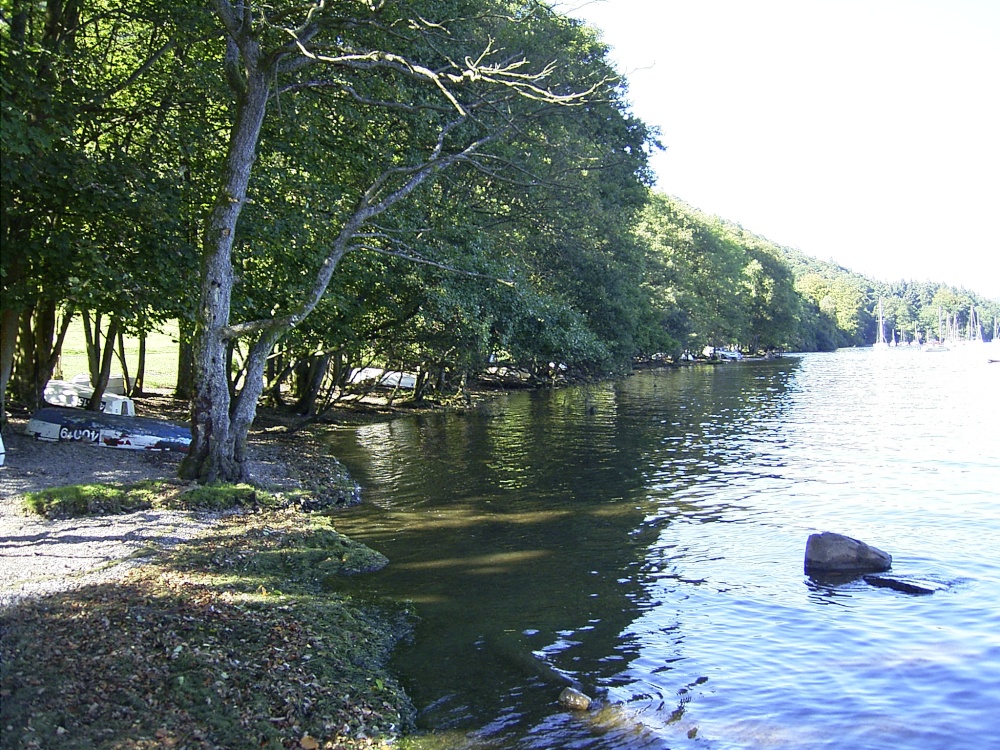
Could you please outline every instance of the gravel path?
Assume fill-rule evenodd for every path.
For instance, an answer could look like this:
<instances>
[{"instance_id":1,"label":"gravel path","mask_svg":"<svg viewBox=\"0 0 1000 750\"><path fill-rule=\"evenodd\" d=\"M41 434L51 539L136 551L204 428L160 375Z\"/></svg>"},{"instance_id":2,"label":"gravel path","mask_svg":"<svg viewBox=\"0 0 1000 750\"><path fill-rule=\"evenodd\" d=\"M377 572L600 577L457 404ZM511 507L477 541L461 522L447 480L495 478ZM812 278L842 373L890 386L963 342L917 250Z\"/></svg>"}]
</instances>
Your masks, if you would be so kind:
<instances>
[{"instance_id":1,"label":"gravel path","mask_svg":"<svg viewBox=\"0 0 1000 750\"><path fill-rule=\"evenodd\" d=\"M183 511L150 510L121 515L46 521L21 510L22 494L49 487L75 484L116 482L131 483L147 479L176 477L180 454L129 451L79 444L38 442L23 435L23 424L13 423L13 430L5 430L6 462L0 469L0 608L26 597L47 595L85 585L119 579L130 567L138 565L151 550L187 541L211 527L218 514ZM251 445L251 472L256 479L280 477L286 470L274 451Z\"/></svg>"}]
</instances>

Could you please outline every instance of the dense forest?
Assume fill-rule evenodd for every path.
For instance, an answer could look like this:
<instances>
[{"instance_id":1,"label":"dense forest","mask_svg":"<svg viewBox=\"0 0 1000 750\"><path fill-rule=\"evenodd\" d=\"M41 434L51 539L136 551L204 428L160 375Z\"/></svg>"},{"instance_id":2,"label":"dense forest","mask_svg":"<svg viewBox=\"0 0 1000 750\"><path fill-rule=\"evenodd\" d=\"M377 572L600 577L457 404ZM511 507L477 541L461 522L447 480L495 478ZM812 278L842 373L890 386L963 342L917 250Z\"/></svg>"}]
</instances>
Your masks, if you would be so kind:
<instances>
[{"instance_id":1,"label":"dense forest","mask_svg":"<svg viewBox=\"0 0 1000 750\"><path fill-rule=\"evenodd\" d=\"M659 146L655 133L629 111L627 84L614 70L595 31L533 0L437 0L244 4L86 0L3 0L0 21L2 88L2 319L0 323L0 395L27 408L39 404L71 319L84 319L95 387L102 391L123 334L140 337L169 321L180 321L182 358L177 393L191 400L195 442L185 472L204 481L240 478L245 431L262 399L311 414L328 395L345 388L351 370L372 365L418 373L415 397L455 389L487 372L515 372L530 381L608 376L646 359L675 359L708 346L737 347L749 353L771 350L825 350L871 343L876 336L874 311L881 298L887 327L900 339L935 336L944 322L966 329L974 309L989 339L1000 304L937 283L881 283L786 248L654 191L646 157Z\"/></svg>"},{"instance_id":2,"label":"dense forest","mask_svg":"<svg viewBox=\"0 0 1000 750\"><path fill-rule=\"evenodd\" d=\"M881 299L885 337L903 343L970 337L970 318L975 322L971 336L992 340L995 320L1000 319L1000 300L988 300L973 292L941 283L905 281L885 282L865 277L831 262L817 260L798 249L781 246L721 218L705 214L674 198L652 194L637 230L647 251L647 284L653 289L660 309L673 311L664 324L673 339L700 351L702 344L734 346L750 353L773 348L791 351L829 351L842 347L870 345L877 340L877 309Z\"/></svg>"}]
</instances>

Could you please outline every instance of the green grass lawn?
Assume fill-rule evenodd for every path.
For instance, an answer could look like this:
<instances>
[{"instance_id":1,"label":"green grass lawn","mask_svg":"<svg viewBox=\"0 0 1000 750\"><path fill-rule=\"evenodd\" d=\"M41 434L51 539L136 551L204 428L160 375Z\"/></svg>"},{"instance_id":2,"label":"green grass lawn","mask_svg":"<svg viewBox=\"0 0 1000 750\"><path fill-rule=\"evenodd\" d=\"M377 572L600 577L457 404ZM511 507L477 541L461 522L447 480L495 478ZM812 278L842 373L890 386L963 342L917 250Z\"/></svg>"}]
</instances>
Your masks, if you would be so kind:
<instances>
[{"instance_id":1,"label":"green grass lawn","mask_svg":"<svg viewBox=\"0 0 1000 750\"><path fill-rule=\"evenodd\" d=\"M146 359L144 385L146 389L158 390L162 389L171 390L176 386L179 347L178 342L178 325L176 321L170 321L159 330L151 332L146 337ZM62 353L54 378L68 380L79 374L88 372L85 334L81 317L75 317L72 323L62 349ZM130 377L134 378L137 370L139 345L137 338L125 336L126 360ZM116 360L112 367L112 374L121 374L121 364Z\"/></svg>"}]
</instances>

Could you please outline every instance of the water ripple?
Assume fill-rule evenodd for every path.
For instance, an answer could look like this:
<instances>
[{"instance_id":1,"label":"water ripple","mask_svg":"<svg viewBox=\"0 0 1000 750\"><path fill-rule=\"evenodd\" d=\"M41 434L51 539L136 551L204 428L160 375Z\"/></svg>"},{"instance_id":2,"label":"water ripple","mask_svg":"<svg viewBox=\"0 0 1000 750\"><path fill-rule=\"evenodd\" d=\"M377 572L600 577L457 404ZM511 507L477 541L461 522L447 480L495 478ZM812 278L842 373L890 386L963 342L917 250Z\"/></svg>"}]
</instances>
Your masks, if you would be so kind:
<instances>
[{"instance_id":1,"label":"water ripple","mask_svg":"<svg viewBox=\"0 0 1000 750\"><path fill-rule=\"evenodd\" d=\"M418 747L631 750L638 748L924 750L1000 747L995 714L1000 701L1000 456L1000 367L978 366L965 358L900 351L877 357L867 349L763 363L646 373L609 386L508 397L488 420L433 418L359 430L355 442L335 448L370 492L371 505L337 522L350 534L370 540L395 562L375 582L379 592L418 602L422 621L414 647L399 664L433 734ZM893 554L892 575L935 588L931 596L913 596L856 580L836 584L812 580L802 573L805 539L822 530L840 531L877 545ZM599 694L601 709L578 716L555 708L551 674L566 674Z\"/></svg>"}]
</instances>

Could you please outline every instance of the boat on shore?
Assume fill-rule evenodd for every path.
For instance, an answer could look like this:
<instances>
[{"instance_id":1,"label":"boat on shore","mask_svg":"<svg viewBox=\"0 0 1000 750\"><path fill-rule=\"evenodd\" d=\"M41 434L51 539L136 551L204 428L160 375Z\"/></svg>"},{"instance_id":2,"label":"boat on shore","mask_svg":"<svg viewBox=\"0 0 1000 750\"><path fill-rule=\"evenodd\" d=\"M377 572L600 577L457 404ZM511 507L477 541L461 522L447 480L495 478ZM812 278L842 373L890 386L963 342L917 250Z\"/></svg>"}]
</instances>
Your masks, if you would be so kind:
<instances>
[{"instance_id":1,"label":"boat on shore","mask_svg":"<svg viewBox=\"0 0 1000 750\"><path fill-rule=\"evenodd\" d=\"M37 440L49 442L80 442L106 447L135 450L188 452L191 441L191 430L187 424L143 417L127 416L62 407L49 406L38 410L30 419L25 432Z\"/></svg>"},{"instance_id":2,"label":"boat on shore","mask_svg":"<svg viewBox=\"0 0 1000 750\"><path fill-rule=\"evenodd\" d=\"M46 383L43 394L44 402L51 406L58 406L76 408L87 408L93 396L94 388L90 384L88 376L78 376L71 381L51 380ZM132 399L119 392L121 379L119 376L117 388L114 381L109 381L109 390L105 391L101 399L100 411L106 413L127 416L135 416L135 406Z\"/></svg>"},{"instance_id":3,"label":"boat on shore","mask_svg":"<svg viewBox=\"0 0 1000 750\"><path fill-rule=\"evenodd\" d=\"M392 388L415 389L418 376L414 373L387 370L373 367L367 367L353 370L347 381L352 384L363 384L367 383L377 387Z\"/></svg>"},{"instance_id":4,"label":"boat on shore","mask_svg":"<svg viewBox=\"0 0 1000 750\"><path fill-rule=\"evenodd\" d=\"M725 361L738 361L742 360L744 355L735 346L730 348L717 347L709 345L704 347L702 352L702 356L710 360Z\"/></svg>"}]
</instances>

